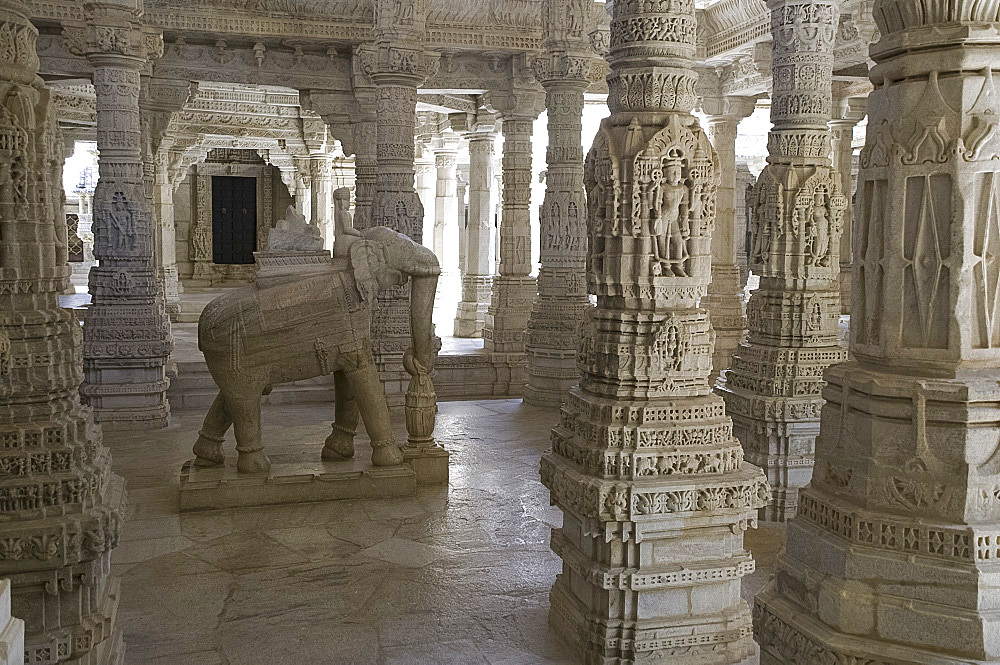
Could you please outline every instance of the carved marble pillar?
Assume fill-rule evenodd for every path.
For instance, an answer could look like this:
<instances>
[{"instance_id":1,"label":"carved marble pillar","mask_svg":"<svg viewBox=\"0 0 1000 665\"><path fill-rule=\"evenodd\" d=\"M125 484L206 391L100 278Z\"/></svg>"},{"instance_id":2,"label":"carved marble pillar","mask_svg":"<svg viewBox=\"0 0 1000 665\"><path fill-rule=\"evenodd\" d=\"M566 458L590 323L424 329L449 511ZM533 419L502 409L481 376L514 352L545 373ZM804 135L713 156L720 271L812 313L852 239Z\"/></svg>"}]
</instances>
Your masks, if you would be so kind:
<instances>
[{"instance_id":1,"label":"carved marble pillar","mask_svg":"<svg viewBox=\"0 0 1000 665\"><path fill-rule=\"evenodd\" d=\"M433 250L438 257L439 247L434 244L437 240L434 234L434 228L436 209L437 169L433 151L425 147L423 156L415 161L415 188L425 213L424 218L423 231L424 245Z\"/></svg>"},{"instance_id":2,"label":"carved marble pillar","mask_svg":"<svg viewBox=\"0 0 1000 665\"><path fill-rule=\"evenodd\" d=\"M738 263L737 248L741 240L736 234L736 168L735 151L739 123L753 113L757 101L753 98L737 97L703 98L701 107L708 117L706 130L719 158L721 178L717 196L716 221L712 249L712 281L702 305L709 310L716 337L713 359L713 370L709 380L713 386L722 370L729 368L733 355L745 337L747 325L742 298L743 280ZM739 206L744 204L741 196Z\"/></svg>"},{"instance_id":3,"label":"carved marble pillar","mask_svg":"<svg viewBox=\"0 0 1000 665\"><path fill-rule=\"evenodd\" d=\"M460 274L464 277L466 270L466 246L467 224L469 216L468 194L469 188L468 174L469 170L468 165L458 167L456 186L456 193L458 204L458 218L459 234L458 238L459 246L459 266ZM465 173L463 178L463 168Z\"/></svg>"},{"instance_id":4,"label":"carved marble pillar","mask_svg":"<svg viewBox=\"0 0 1000 665\"><path fill-rule=\"evenodd\" d=\"M439 279L435 307L436 312L435 324L439 330L444 330L454 319L454 311L444 309L445 304L452 305L461 288L458 260L458 235L457 164L458 138L454 136L451 140L439 139L435 141L436 189L433 232L434 251L438 258L442 271Z\"/></svg>"},{"instance_id":5,"label":"carved marble pillar","mask_svg":"<svg viewBox=\"0 0 1000 665\"><path fill-rule=\"evenodd\" d=\"M167 150L162 150L156 154L154 166L153 201L153 216L155 221L157 280L162 286L164 304L168 314L178 314L180 310L179 296L183 289L180 284L176 262L176 236L173 195L174 189L169 177L169 154Z\"/></svg>"},{"instance_id":6,"label":"carved marble pillar","mask_svg":"<svg viewBox=\"0 0 1000 665\"><path fill-rule=\"evenodd\" d=\"M294 174L295 189L292 194L294 198L294 205L296 210L307 222L312 223L312 171L310 161L305 161L301 164L296 160L296 167Z\"/></svg>"},{"instance_id":7,"label":"carved marble pillar","mask_svg":"<svg viewBox=\"0 0 1000 665\"><path fill-rule=\"evenodd\" d=\"M330 156L326 154L310 154L311 184L311 223L319 228L323 236L326 249L332 248L334 232L333 215L332 211L334 186L332 165Z\"/></svg>"},{"instance_id":8,"label":"carved marble pillar","mask_svg":"<svg viewBox=\"0 0 1000 665\"><path fill-rule=\"evenodd\" d=\"M470 164L469 169L469 213L465 233L464 269L462 276L462 293L454 323L454 336L463 338L482 337L491 298L493 282L491 251L494 242L493 231L493 212L491 204L491 186L494 178L493 167L496 135L493 130L496 126L493 120L480 118L474 125L476 131L464 135L469 141Z\"/></svg>"},{"instance_id":9,"label":"carved marble pillar","mask_svg":"<svg viewBox=\"0 0 1000 665\"><path fill-rule=\"evenodd\" d=\"M740 663L754 654L749 608L740 596L741 577L754 570L754 561L743 545L743 535L770 494L761 470L746 463L721 399L709 385L713 337L708 312L697 305L710 284L716 191L720 180L718 157L691 111L695 104L697 31L694 2L614 2L611 23L609 102L612 115L604 120L585 164L589 236L588 285L599 301L584 325L578 353L582 383L570 391L559 425L552 431L552 450L542 457L541 474L553 502L564 512L563 527L552 531L551 546L565 562L551 593L550 623L580 646L583 663L669 663L673 665L702 665ZM631 95L634 84L651 93Z\"/></svg>"},{"instance_id":10,"label":"carved marble pillar","mask_svg":"<svg viewBox=\"0 0 1000 665\"><path fill-rule=\"evenodd\" d=\"M839 305L839 241L847 202L841 188L840 175L831 168L829 129L833 51L839 12L836 0L768 0L772 15L774 88L772 98L768 164L759 177L752 196L754 245L751 252L751 269L762 278L748 305L749 342L742 344L718 384L748 460L765 469L772 487L772 500L762 513L763 519L781 521L795 514L799 489L807 484L812 474L814 442L819 429L824 369L846 359L846 352L838 345Z\"/></svg>"},{"instance_id":11,"label":"carved marble pillar","mask_svg":"<svg viewBox=\"0 0 1000 665\"><path fill-rule=\"evenodd\" d=\"M179 281L176 263L176 236L174 224L173 191L169 183L169 151L174 139L169 128L171 119L176 112L182 109L192 93L192 85L189 81L165 79L143 76L141 84L140 107L144 177L150 198L154 236L153 249L157 284L167 312L172 315L180 312L179 294L183 291Z\"/></svg>"},{"instance_id":12,"label":"carved marble pillar","mask_svg":"<svg viewBox=\"0 0 1000 665\"><path fill-rule=\"evenodd\" d=\"M998 4L964 0L936 3L920 0L878 0L873 9L882 39L872 46L874 92L870 95L867 142L862 154L854 245L851 362L829 368L813 481L802 493L798 514L788 525L787 551L778 558L777 584L756 599L755 626L764 664L818 663L1000 663L1000 616L997 612L996 573L1000 547L1000 468L996 455L1000 433L1000 310L996 287L1000 279L1000 103L996 83L1000 49Z\"/></svg>"},{"instance_id":13,"label":"carved marble pillar","mask_svg":"<svg viewBox=\"0 0 1000 665\"><path fill-rule=\"evenodd\" d=\"M29 21L29 8L19 0L0 0L0 157L0 446L3 450L3 473L0 479L1 542L0 577L10 577L11 611L24 622L24 640L17 655L17 663L123 663L125 646L115 622L120 582L110 575L111 553L118 543L126 503L123 479L111 472L111 458L89 408L81 405L78 388L83 378L80 325L72 313L58 305L58 296L69 282L62 176L63 146L50 93L38 76L37 31ZM141 165L132 172L135 200L145 200L141 190ZM71 26L78 36L95 35L96 27ZM133 126L138 149L138 123Z\"/></svg>"},{"instance_id":14,"label":"carved marble pillar","mask_svg":"<svg viewBox=\"0 0 1000 665\"><path fill-rule=\"evenodd\" d=\"M580 325L586 312L591 306L587 292L585 267L587 250L585 193L583 187L582 117L585 91L589 87L592 59L587 41L560 39L553 27L559 25L558 20L547 20L547 53L533 63L535 74L545 90L548 126L546 193L539 215L540 229L540 269L537 282L538 292L528 321L525 342L528 381L525 388L524 402L538 406L557 407L565 400L568 390L579 382L576 354ZM571 7L568 0L549 3L546 9L563 17Z\"/></svg>"},{"instance_id":15,"label":"carved marble pillar","mask_svg":"<svg viewBox=\"0 0 1000 665\"><path fill-rule=\"evenodd\" d=\"M849 98L834 99L833 116L830 122L832 149L832 164L834 171L841 177L841 188L847 199L847 207L844 214L843 231L840 243L840 269L839 278L841 298L841 314L850 314L851 290L851 249L854 214L853 195L854 190L853 163L853 150L852 146L854 127L865 117L867 110L867 98Z\"/></svg>"},{"instance_id":16,"label":"carved marble pillar","mask_svg":"<svg viewBox=\"0 0 1000 665\"><path fill-rule=\"evenodd\" d=\"M500 262L497 275L493 281L490 305L485 316L484 336L486 352L518 356L524 353L524 341L528 320L537 292L536 280L532 277L530 209L530 200L532 176L532 150L531 141L534 121L543 108L544 97L541 93L519 86L510 92L488 93L488 105L500 115L504 139L502 163L503 186L502 197L502 215L499 231Z\"/></svg>"},{"instance_id":17,"label":"carved marble pillar","mask_svg":"<svg viewBox=\"0 0 1000 665\"><path fill-rule=\"evenodd\" d=\"M373 94L369 95L367 90L355 88L359 110L357 118L352 122L352 128L355 159L355 199L354 222L355 228L362 229L372 226L371 213L375 192L377 170L375 105Z\"/></svg>"},{"instance_id":18,"label":"carved marble pillar","mask_svg":"<svg viewBox=\"0 0 1000 665\"><path fill-rule=\"evenodd\" d=\"M741 271L741 281L744 285L743 290L747 289L747 279L749 275L749 269L750 255L753 243L750 231L750 202L754 185L756 180L747 163L742 161L736 164L734 203L736 211L736 236L739 249L737 262Z\"/></svg>"},{"instance_id":19,"label":"carved marble pillar","mask_svg":"<svg viewBox=\"0 0 1000 665\"><path fill-rule=\"evenodd\" d=\"M424 4L416 0L377 0L375 8L375 47L361 52L362 66L375 85L377 171L371 217L372 226L386 226L405 234L417 242L422 242L424 211L414 187L416 96L419 85L437 70L439 55L425 51L422 44L426 17ZM403 353L410 347L409 284L383 292L373 320L373 351L390 407L401 407L409 378L403 367Z\"/></svg>"},{"instance_id":20,"label":"carved marble pillar","mask_svg":"<svg viewBox=\"0 0 1000 665\"><path fill-rule=\"evenodd\" d=\"M141 70L150 54L162 49L162 36L143 33L140 22L141 12L134 1L110 0L85 3L88 19L85 47L93 69L93 82L96 94L99 179L94 196L95 255L101 264L91 269L89 290L93 298L84 329L84 360L85 382L80 392L94 410L94 418L108 429L153 429L166 427L169 413L165 367L172 346L168 319L157 287L153 253L154 234L150 205L144 190L139 101Z\"/></svg>"}]
</instances>

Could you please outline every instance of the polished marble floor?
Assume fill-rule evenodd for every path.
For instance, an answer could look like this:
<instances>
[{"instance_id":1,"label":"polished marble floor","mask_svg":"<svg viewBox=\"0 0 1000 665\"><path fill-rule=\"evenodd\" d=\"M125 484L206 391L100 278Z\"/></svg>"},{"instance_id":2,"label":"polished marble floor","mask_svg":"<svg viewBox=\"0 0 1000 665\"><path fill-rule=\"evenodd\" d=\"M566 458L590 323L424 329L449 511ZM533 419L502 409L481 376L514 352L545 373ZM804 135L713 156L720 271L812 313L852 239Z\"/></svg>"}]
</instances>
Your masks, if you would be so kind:
<instances>
[{"instance_id":1,"label":"polished marble floor","mask_svg":"<svg viewBox=\"0 0 1000 665\"><path fill-rule=\"evenodd\" d=\"M413 499L349 501L178 514L177 479L203 415L196 411L176 412L169 429L146 434L108 433L105 438L130 489L130 517L113 565L123 581L119 621L128 644L127 661L130 665L571 665L577 662L547 625L548 591L561 564L548 547L549 529L562 521L538 478L538 459L548 446L548 430L558 418L553 412L522 405L519 400L441 403L436 435L452 453L450 486L423 490ZM265 407L265 440L271 450L316 446L317 455L328 430L332 404ZM747 541L758 560L758 571L744 581L744 595L750 597L768 581L784 530L772 527L748 532Z\"/></svg>"}]
</instances>

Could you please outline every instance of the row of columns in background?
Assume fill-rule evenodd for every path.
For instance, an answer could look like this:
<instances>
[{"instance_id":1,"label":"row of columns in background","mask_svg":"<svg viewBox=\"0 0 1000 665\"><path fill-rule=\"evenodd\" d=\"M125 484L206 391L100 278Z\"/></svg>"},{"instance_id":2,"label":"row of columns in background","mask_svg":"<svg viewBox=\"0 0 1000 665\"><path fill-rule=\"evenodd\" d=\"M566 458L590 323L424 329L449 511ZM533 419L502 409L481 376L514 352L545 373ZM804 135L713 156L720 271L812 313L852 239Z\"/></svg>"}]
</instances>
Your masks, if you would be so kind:
<instances>
[{"instance_id":1,"label":"row of columns in background","mask_svg":"<svg viewBox=\"0 0 1000 665\"><path fill-rule=\"evenodd\" d=\"M501 331L486 333L488 346L495 352L523 352L525 335L513 313L528 311L527 300L534 302L531 331L527 332L528 372L527 400L538 404L557 405L578 376L575 360L578 320L588 305L581 265L585 251L582 235L582 155L576 148L591 59L580 45L576 56L553 50L536 64L536 75L546 85L549 107L559 111L549 115L548 188L540 214L542 267L536 299L524 263L515 270L511 266L530 254L530 237L525 232L511 233L506 270L518 272L516 280L504 279L508 293L513 285L522 295L501 308ZM456 336L483 335L493 288L489 238L492 226L489 186L496 127L496 116L470 117L460 130L470 143L469 217L461 233L445 231L458 221L454 195L455 145L438 145L438 187L433 247L446 262L442 284L447 286L462 273L462 297L454 325ZM752 98L706 97L702 106L709 116L708 130L722 160L723 183L720 189L719 216L721 221L714 242L714 279L707 300L718 336L715 355L716 374L730 365L728 361L746 328L739 295L741 283L733 221L737 204L733 186L736 130L739 121L753 111ZM173 256L172 194L165 151L154 151L154 202L158 276L168 309L176 306L178 288ZM333 190L331 160L327 155L313 155L297 183L296 200L300 213L329 230L329 205ZM368 208L363 155L358 160L358 210L362 224ZM510 198L525 199L530 181L530 142L520 158L527 160L518 189ZM527 203L505 206L507 227L526 226L523 213ZM837 120L839 133L847 134L859 117L855 104L842 105L849 112ZM837 142L834 159L849 164L850 138ZM176 110L187 96L186 84L169 96ZM523 115L526 130L538 108L538 94L524 107L535 111ZM460 253L443 242L462 238L461 266L451 265ZM148 94L143 97L149 111L150 101L164 96ZM850 169L838 169L849 180ZM163 421L158 417L148 419L155 425Z\"/></svg>"}]
</instances>

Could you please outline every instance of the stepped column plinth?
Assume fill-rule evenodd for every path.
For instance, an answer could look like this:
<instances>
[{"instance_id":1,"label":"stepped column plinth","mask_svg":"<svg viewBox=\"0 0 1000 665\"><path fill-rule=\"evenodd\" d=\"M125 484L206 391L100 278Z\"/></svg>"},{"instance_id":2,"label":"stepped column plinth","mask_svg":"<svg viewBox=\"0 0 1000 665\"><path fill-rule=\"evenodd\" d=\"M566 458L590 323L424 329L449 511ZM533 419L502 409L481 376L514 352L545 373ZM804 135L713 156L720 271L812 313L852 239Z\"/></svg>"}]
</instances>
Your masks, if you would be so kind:
<instances>
[{"instance_id":1,"label":"stepped column plinth","mask_svg":"<svg viewBox=\"0 0 1000 665\"><path fill-rule=\"evenodd\" d=\"M80 45L93 67L93 80L96 96L99 179L94 195L94 253L100 264L91 268L89 288L92 298L84 329L84 360L85 382L80 392L94 411L94 418L107 429L154 429L166 427L169 413L165 368L172 345L169 322L157 284L153 249L154 233L150 201L144 188L140 112L140 74L148 59L162 52L162 35L145 32L141 23L141 12L134 1L110 0L83 3L89 20Z\"/></svg>"},{"instance_id":2,"label":"stepped column plinth","mask_svg":"<svg viewBox=\"0 0 1000 665\"><path fill-rule=\"evenodd\" d=\"M774 494L761 518L780 522L795 514L799 489L808 483L813 471L815 438L819 431L824 370L847 359L838 341L840 306L840 239L847 202L840 175L831 167L829 126L832 98L833 52L839 17L836 0L770 0L773 42L772 50L773 88L767 163L751 194L753 244L749 268L762 278L747 306L749 341L741 345L717 384L749 461L765 469Z\"/></svg>"},{"instance_id":3,"label":"stepped column plinth","mask_svg":"<svg viewBox=\"0 0 1000 665\"><path fill-rule=\"evenodd\" d=\"M588 311L577 355L582 374L579 386L571 389L552 434L552 450L541 458L541 477L563 517L562 527L552 531L551 546L564 562L551 593L550 623L580 651L576 662L591 665L634 663L706 665L742 663L754 655L749 608L740 595L741 578L754 570L754 559L743 547L744 531L755 524L757 512L770 494L761 470L745 463L722 399L709 386L714 338L708 312L699 305L711 281L712 239L720 174L718 157L695 116L697 29L693 0L675 2L614 2L610 30L609 118L604 120L586 160L584 181L588 200L588 288L597 298L597 308ZM582 31L587 21L556 16L566 31Z\"/></svg>"},{"instance_id":4,"label":"stepped column plinth","mask_svg":"<svg viewBox=\"0 0 1000 665\"><path fill-rule=\"evenodd\" d=\"M801 493L798 514L788 525L786 550L778 559L775 585L757 597L754 623L763 665L797 665L806 662L941 665L1000 663L1000 614L996 611L997 561L1000 556L1000 466L996 456L1000 434L1000 263L1000 106L996 71L1000 57L998 4L973 1L876 0L873 12L882 38L870 48L874 62L866 144L861 154L853 252L853 277L850 350L853 361L829 368L813 480Z\"/></svg>"}]
</instances>

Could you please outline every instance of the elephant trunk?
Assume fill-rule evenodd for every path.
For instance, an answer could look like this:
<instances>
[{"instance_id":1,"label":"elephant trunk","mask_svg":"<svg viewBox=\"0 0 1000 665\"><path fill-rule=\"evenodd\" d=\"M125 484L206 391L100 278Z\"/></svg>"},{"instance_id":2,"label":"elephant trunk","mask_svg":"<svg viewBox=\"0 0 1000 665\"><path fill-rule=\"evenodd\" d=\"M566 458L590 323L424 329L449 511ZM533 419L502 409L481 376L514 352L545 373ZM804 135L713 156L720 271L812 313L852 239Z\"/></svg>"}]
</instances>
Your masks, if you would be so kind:
<instances>
[{"instance_id":1,"label":"elephant trunk","mask_svg":"<svg viewBox=\"0 0 1000 665\"><path fill-rule=\"evenodd\" d=\"M432 317L438 279L437 274L412 277L411 291L410 316L413 354L416 361L429 373L433 363L433 328Z\"/></svg>"}]
</instances>

